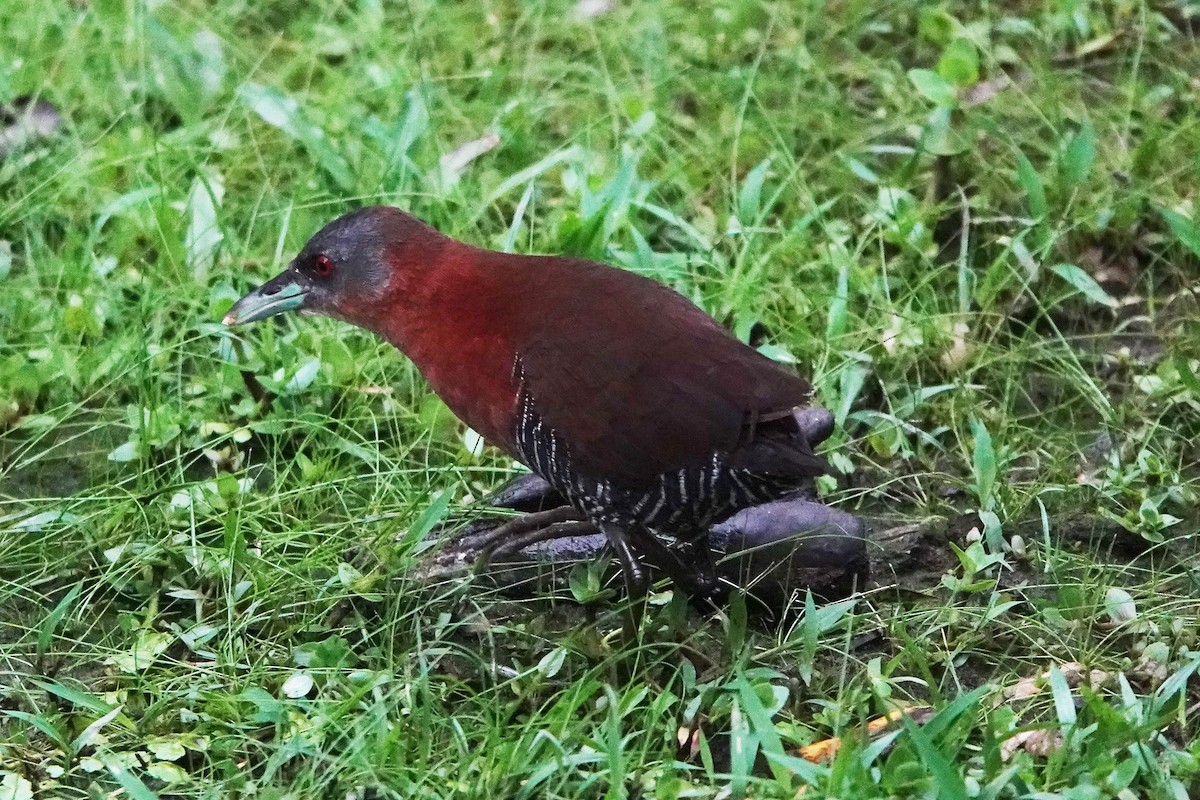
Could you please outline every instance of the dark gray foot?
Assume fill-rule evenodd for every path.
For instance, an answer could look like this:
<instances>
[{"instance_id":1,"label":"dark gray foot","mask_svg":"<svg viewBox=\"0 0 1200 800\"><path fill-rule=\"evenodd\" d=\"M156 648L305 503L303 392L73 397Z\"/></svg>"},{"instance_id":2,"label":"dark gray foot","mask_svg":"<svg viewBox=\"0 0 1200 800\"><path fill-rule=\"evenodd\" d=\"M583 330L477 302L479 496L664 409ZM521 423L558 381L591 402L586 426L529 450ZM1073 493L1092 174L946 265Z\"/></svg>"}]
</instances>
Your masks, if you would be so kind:
<instances>
[{"instance_id":1,"label":"dark gray foot","mask_svg":"<svg viewBox=\"0 0 1200 800\"><path fill-rule=\"evenodd\" d=\"M844 597L863 586L867 575L866 526L853 515L802 497L795 497L748 508L713 527L709 532L710 546L720 559L715 572L716 592L710 572L697 570L696 554L687 552L687 543L669 547L651 534L622 536L633 549L613 548L623 565L639 566L634 549L654 571L664 574L697 601L717 600L734 588L746 589L772 608L779 608L792 594L808 590L825 599ZM489 545L493 553L484 577L513 596L532 596L553 586L564 586L573 565L599 558L611 540L588 523L576 519L569 510L560 509L545 513L490 520L483 529L463 532L420 568L414 577L426 581L461 577L481 556L481 545ZM628 590L645 594L641 582L650 576L623 569L633 581Z\"/></svg>"},{"instance_id":2,"label":"dark gray foot","mask_svg":"<svg viewBox=\"0 0 1200 800\"><path fill-rule=\"evenodd\" d=\"M674 586L686 593L697 607L704 608L715 594L718 584L718 577L707 532L688 542L679 542L673 547L669 547L650 531L639 531L634 541L639 551L656 570L667 575Z\"/></svg>"},{"instance_id":3,"label":"dark gray foot","mask_svg":"<svg viewBox=\"0 0 1200 800\"><path fill-rule=\"evenodd\" d=\"M601 532L616 556L619 563L626 587L629 605L624 634L625 638L628 642L636 642L645 610L646 597L650 587L650 578L646 568L632 547L628 533L624 528L612 524L601 526Z\"/></svg>"},{"instance_id":4,"label":"dark gray foot","mask_svg":"<svg viewBox=\"0 0 1200 800\"><path fill-rule=\"evenodd\" d=\"M465 546L477 548L482 559L486 562L494 551L508 543L518 540L528 534L551 527L558 523L577 521L582 521L583 517L573 507L564 505L542 511L531 512L518 516L511 517L496 526L484 531L465 533L457 540Z\"/></svg>"},{"instance_id":5,"label":"dark gray foot","mask_svg":"<svg viewBox=\"0 0 1200 800\"><path fill-rule=\"evenodd\" d=\"M530 514L569 507L567 501L550 487L549 483L536 474L529 473L515 477L484 498L482 502L493 508L504 509ZM430 532L430 537L434 539L451 536L460 549L475 546L480 537L513 521L513 517L508 515L490 514L485 511L483 515L464 525L460 522L443 523Z\"/></svg>"}]
</instances>

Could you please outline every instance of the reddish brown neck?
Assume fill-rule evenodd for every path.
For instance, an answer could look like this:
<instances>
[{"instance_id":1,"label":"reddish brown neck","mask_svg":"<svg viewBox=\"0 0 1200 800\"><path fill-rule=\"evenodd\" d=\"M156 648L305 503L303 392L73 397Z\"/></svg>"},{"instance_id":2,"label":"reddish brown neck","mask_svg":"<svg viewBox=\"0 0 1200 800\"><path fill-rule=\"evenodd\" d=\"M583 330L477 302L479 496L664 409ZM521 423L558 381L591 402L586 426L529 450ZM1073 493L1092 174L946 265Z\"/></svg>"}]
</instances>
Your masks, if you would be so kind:
<instances>
[{"instance_id":1,"label":"reddish brown neck","mask_svg":"<svg viewBox=\"0 0 1200 800\"><path fill-rule=\"evenodd\" d=\"M452 410L486 439L510 452L517 389L513 381L513 366L517 350L506 304L514 301L504 267L504 257L441 236L432 248L416 250L409 247L395 258L387 299L364 324L406 354Z\"/></svg>"}]
</instances>

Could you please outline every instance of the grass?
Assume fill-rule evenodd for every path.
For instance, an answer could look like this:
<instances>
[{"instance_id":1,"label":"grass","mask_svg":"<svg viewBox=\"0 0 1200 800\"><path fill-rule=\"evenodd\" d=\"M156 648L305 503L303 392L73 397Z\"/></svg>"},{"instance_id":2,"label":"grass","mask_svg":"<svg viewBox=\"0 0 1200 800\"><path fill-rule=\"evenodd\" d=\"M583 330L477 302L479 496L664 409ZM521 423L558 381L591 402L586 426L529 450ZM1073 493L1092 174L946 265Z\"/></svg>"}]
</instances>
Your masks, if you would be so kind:
<instances>
[{"instance_id":1,"label":"grass","mask_svg":"<svg viewBox=\"0 0 1200 800\"><path fill-rule=\"evenodd\" d=\"M1188 2L641 2L585 19L566 3L64 2L0 2L0 101L35 94L62 109L66 128L0 160L0 797L682 797L810 797L1073 798L1186 797L1200 791L1195 543L1200 391L1195 294L1200 254L1197 15ZM873 520L876 583L854 601L824 606L798 596L787 625L755 624L741 603L705 619L664 598L640 647L607 636L620 618L611 599L580 612L569 599L515 603L455 584L424 592L405 579L422 528L467 507L514 468L493 452L473 454L460 427L394 350L328 319L297 319L230 332L217 322L237 295L275 271L325 220L365 202L393 202L467 241L520 251L585 253L667 281L776 357L799 360L840 422L827 450L841 472L825 497ZM867 718L918 701L935 711L873 743L851 735ZM796 757L802 744L851 733L834 762L815 765ZM458 168L446 157L490 132L500 144ZM278 399L266 410L249 399L240 371L251 370ZM357 546L380 562L359 571L342 554ZM1071 679L1074 661L1101 672L1094 687ZM1020 679L1045 675L1030 698L1011 697Z\"/></svg>"}]
</instances>

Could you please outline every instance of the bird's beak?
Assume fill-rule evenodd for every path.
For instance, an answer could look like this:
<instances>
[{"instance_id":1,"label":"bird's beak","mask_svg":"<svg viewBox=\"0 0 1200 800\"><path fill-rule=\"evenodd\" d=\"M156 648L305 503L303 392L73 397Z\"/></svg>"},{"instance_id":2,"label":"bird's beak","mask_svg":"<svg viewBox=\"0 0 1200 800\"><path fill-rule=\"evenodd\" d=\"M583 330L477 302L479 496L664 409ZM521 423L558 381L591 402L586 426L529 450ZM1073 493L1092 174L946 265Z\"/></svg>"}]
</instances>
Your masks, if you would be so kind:
<instances>
[{"instance_id":1,"label":"bird's beak","mask_svg":"<svg viewBox=\"0 0 1200 800\"><path fill-rule=\"evenodd\" d=\"M228 326L256 321L285 312L303 308L308 288L302 282L302 278L295 270L287 269L252 292L241 298L224 317L223 323Z\"/></svg>"}]
</instances>

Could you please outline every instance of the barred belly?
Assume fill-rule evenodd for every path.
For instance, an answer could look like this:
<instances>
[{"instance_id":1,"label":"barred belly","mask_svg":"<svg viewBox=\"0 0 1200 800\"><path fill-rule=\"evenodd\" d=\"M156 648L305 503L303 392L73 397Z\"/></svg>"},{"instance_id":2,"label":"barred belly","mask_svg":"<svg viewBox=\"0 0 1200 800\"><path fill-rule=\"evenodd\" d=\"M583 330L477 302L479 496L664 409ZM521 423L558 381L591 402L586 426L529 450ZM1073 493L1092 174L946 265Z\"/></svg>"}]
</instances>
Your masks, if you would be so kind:
<instances>
[{"instance_id":1,"label":"barred belly","mask_svg":"<svg viewBox=\"0 0 1200 800\"><path fill-rule=\"evenodd\" d=\"M597 524L637 525L684 539L690 539L742 508L776 499L798 487L790 482L731 466L724 454L714 452L706 464L665 472L643 487L622 487L580 472L573 468L569 445L537 412L533 397L522 387L518 398L519 412L515 439L519 457L530 469L545 479L576 508Z\"/></svg>"}]
</instances>

